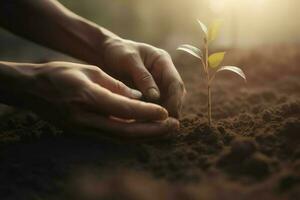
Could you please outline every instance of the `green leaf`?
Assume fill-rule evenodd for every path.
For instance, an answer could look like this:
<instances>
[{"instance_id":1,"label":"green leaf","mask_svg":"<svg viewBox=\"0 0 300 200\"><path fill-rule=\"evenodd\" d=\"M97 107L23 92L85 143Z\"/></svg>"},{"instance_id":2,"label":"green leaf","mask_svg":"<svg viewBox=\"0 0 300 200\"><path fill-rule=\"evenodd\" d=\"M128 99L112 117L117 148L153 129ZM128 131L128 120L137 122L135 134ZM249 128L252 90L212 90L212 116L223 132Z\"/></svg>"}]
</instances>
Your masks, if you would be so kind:
<instances>
[{"instance_id":1,"label":"green leaf","mask_svg":"<svg viewBox=\"0 0 300 200\"><path fill-rule=\"evenodd\" d=\"M237 74L241 77L246 81L246 77L243 71L239 68L235 66L224 66L220 68L215 72L225 71L225 70L233 72Z\"/></svg>"},{"instance_id":2,"label":"green leaf","mask_svg":"<svg viewBox=\"0 0 300 200\"><path fill-rule=\"evenodd\" d=\"M216 39L218 35L219 31L220 28L222 24L222 20L215 20L210 26L208 30L208 42L210 43Z\"/></svg>"},{"instance_id":3,"label":"green leaf","mask_svg":"<svg viewBox=\"0 0 300 200\"><path fill-rule=\"evenodd\" d=\"M223 60L225 55L225 52L217 52L219 53L215 53L211 55L210 55L208 59L209 65L211 68L215 68L219 66Z\"/></svg>"},{"instance_id":4,"label":"green leaf","mask_svg":"<svg viewBox=\"0 0 300 200\"><path fill-rule=\"evenodd\" d=\"M177 49L177 50L186 52L197 58L202 59L203 55L201 50L198 48L188 44L186 44L179 46Z\"/></svg>"},{"instance_id":5,"label":"green leaf","mask_svg":"<svg viewBox=\"0 0 300 200\"><path fill-rule=\"evenodd\" d=\"M208 30L207 26L198 19L199 20L197 20L202 30L205 34L206 38L208 34Z\"/></svg>"}]
</instances>

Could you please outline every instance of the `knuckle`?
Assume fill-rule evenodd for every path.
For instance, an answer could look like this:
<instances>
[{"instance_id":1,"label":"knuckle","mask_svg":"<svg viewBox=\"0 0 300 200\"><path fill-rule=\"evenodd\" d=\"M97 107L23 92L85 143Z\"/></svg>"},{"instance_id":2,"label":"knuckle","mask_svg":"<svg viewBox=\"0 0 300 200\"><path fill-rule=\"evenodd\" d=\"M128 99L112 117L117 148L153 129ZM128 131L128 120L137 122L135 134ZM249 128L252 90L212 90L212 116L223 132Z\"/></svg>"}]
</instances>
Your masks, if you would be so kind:
<instances>
[{"instance_id":1,"label":"knuckle","mask_svg":"<svg viewBox=\"0 0 300 200\"><path fill-rule=\"evenodd\" d=\"M93 75L97 74L95 75L100 75L100 77L103 73L103 72L99 67L92 65L87 65L84 69L84 71L88 73L89 74Z\"/></svg>"},{"instance_id":2,"label":"knuckle","mask_svg":"<svg viewBox=\"0 0 300 200\"><path fill-rule=\"evenodd\" d=\"M139 55L137 51L133 50L125 50L125 52L121 58L120 61L123 64L130 65L135 62L133 62L133 61L138 59L139 57Z\"/></svg>"},{"instance_id":3,"label":"knuckle","mask_svg":"<svg viewBox=\"0 0 300 200\"><path fill-rule=\"evenodd\" d=\"M47 63L53 67L57 67L62 65L62 62L56 61L51 61Z\"/></svg>"},{"instance_id":4,"label":"knuckle","mask_svg":"<svg viewBox=\"0 0 300 200\"><path fill-rule=\"evenodd\" d=\"M155 49L151 56L147 59L147 63L149 63L151 67L149 68L151 69L155 66L161 68L159 67L167 66L166 63L168 63L171 59L171 58L170 54L166 51L162 49Z\"/></svg>"},{"instance_id":5,"label":"knuckle","mask_svg":"<svg viewBox=\"0 0 300 200\"><path fill-rule=\"evenodd\" d=\"M137 75L138 81L145 82L149 82L147 81L152 80L152 75L147 71L143 71L145 70L142 71Z\"/></svg>"},{"instance_id":6,"label":"knuckle","mask_svg":"<svg viewBox=\"0 0 300 200\"><path fill-rule=\"evenodd\" d=\"M162 49L157 49L154 54L153 57L154 60L159 60L163 59L170 58L170 54L166 51Z\"/></svg>"},{"instance_id":7,"label":"knuckle","mask_svg":"<svg viewBox=\"0 0 300 200\"><path fill-rule=\"evenodd\" d=\"M160 49L159 48L158 53L160 56L164 56L169 57L170 55L166 50Z\"/></svg>"},{"instance_id":8,"label":"knuckle","mask_svg":"<svg viewBox=\"0 0 300 200\"><path fill-rule=\"evenodd\" d=\"M93 66L89 66L92 72L93 71L97 73L101 74L104 72L97 66L91 65Z\"/></svg>"},{"instance_id":9,"label":"knuckle","mask_svg":"<svg viewBox=\"0 0 300 200\"><path fill-rule=\"evenodd\" d=\"M122 92L120 91L126 91L127 88L126 88L125 84L120 81L116 80L115 83L115 85L116 91Z\"/></svg>"},{"instance_id":10,"label":"knuckle","mask_svg":"<svg viewBox=\"0 0 300 200\"><path fill-rule=\"evenodd\" d=\"M125 54L129 59L137 59L139 56L138 52L134 50L131 50Z\"/></svg>"}]
</instances>

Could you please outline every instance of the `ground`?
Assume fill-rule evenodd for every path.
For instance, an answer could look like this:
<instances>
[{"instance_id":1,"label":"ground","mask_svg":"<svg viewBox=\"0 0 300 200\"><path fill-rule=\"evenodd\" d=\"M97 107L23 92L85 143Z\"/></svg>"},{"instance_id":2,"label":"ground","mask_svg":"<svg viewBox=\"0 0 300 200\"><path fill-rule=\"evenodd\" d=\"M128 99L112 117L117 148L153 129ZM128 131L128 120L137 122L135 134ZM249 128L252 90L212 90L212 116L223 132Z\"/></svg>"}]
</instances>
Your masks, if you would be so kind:
<instances>
[{"instance_id":1,"label":"ground","mask_svg":"<svg viewBox=\"0 0 300 200\"><path fill-rule=\"evenodd\" d=\"M175 62L186 84L188 93L181 120L180 132L160 141L121 143L81 136L74 136L70 133L65 133L40 119L30 112L2 106L0 121L0 199L20 199L119 199L142 200L165 199L169 200L196 199L300 199L300 50L300 46L266 46L249 50L230 50L224 63L242 67L247 75L247 83L234 74L223 72L218 75L212 91L212 105L213 126L209 129L206 117L206 95L200 66L188 56L176 55Z\"/></svg>"}]
</instances>

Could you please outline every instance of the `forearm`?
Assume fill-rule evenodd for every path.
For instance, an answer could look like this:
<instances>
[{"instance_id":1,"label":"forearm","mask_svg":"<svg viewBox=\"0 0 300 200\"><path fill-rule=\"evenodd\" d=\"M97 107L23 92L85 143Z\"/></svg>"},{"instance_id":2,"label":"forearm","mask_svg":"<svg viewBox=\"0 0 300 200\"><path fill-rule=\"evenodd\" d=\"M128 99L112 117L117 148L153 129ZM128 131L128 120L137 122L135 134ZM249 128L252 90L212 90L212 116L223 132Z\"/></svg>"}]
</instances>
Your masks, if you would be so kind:
<instances>
[{"instance_id":1,"label":"forearm","mask_svg":"<svg viewBox=\"0 0 300 200\"><path fill-rule=\"evenodd\" d=\"M102 65L102 56L105 45L109 38L117 38L117 36L105 29L73 13L65 8L65 7L55 0L2 0L0 3L0 22L2 26L14 33L33 41L43 45L70 55L74 57L95 65Z\"/></svg>"}]
</instances>

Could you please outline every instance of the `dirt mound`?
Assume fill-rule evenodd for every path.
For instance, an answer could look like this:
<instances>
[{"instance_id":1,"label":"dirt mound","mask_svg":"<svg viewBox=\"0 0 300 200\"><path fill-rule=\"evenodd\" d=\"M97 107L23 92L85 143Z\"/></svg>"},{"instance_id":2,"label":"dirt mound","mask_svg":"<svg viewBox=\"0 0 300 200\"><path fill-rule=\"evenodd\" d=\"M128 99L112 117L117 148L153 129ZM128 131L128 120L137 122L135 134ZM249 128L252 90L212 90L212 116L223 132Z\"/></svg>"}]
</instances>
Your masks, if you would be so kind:
<instances>
[{"instance_id":1,"label":"dirt mound","mask_svg":"<svg viewBox=\"0 0 300 200\"><path fill-rule=\"evenodd\" d=\"M248 76L248 83L244 84L236 76L225 73L217 77L212 90L213 127L208 126L206 116L206 93L200 74L194 73L200 69L194 64L182 66L182 63L177 63L187 87L188 94L181 121L181 128L179 133L166 140L137 143L116 143L75 136L64 133L30 113L13 109L1 115L0 126L0 196L4 199L148 199L280 199L300 199L300 79L300 47L287 47L271 48L266 47L253 50L232 50L225 62L242 67Z\"/></svg>"}]
</instances>

